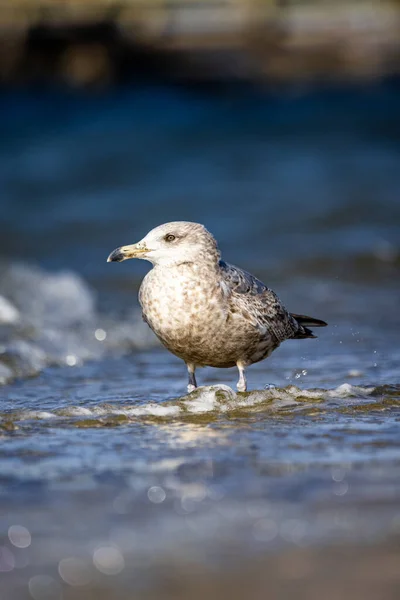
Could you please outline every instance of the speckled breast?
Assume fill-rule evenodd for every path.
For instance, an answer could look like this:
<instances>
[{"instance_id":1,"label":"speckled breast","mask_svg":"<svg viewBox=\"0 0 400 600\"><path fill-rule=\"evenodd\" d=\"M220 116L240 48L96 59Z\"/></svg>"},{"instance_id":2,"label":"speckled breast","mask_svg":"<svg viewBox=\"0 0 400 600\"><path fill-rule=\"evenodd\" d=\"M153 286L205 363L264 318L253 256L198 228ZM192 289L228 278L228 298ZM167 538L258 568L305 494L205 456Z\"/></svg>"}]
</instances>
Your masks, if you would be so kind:
<instances>
[{"instance_id":1,"label":"speckled breast","mask_svg":"<svg viewBox=\"0 0 400 600\"><path fill-rule=\"evenodd\" d=\"M140 289L139 298L143 311L143 317L160 340L170 351L187 362L202 366L230 367L235 365L237 361L254 362L263 358L270 352L268 345L256 328L238 315L231 315L228 304L222 293L217 279L210 274L200 273L192 266L181 265L174 268L153 268L145 278Z\"/></svg>"},{"instance_id":2,"label":"speckled breast","mask_svg":"<svg viewBox=\"0 0 400 600\"><path fill-rule=\"evenodd\" d=\"M180 265L179 267L169 268L154 267L146 276L140 289L139 298L143 311L143 317L160 340L172 353L186 361L200 366L231 367L239 360L249 364L263 359L273 350L270 337L263 334L252 324L238 313L232 314L229 308L229 303L223 295L217 278L211 273L200 273L195 266Z\"/></svg>"}]
</instances>

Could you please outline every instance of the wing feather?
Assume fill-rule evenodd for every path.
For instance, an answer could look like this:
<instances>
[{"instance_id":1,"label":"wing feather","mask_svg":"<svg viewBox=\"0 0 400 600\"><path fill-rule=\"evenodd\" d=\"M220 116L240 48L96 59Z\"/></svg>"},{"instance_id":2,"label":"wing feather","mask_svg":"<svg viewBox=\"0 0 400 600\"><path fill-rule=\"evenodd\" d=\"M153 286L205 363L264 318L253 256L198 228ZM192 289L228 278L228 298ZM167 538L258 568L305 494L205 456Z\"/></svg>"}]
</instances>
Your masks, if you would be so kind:
<instances>
[{"instance_id":1,"label":"wing feather","mask_svg":"<svg viewBox=\"0 0 400 600\"><path fill-rule=\"evenodd\" d=\"M277 295L258 279L244 270L220 261L221 283L223 293L231 299L233 310L240 311L243 317L252 321L255 327L269 331L276 339L278 343L295 336L299 328L299 324L284 307Z\"/></svg>"}]
</instances>

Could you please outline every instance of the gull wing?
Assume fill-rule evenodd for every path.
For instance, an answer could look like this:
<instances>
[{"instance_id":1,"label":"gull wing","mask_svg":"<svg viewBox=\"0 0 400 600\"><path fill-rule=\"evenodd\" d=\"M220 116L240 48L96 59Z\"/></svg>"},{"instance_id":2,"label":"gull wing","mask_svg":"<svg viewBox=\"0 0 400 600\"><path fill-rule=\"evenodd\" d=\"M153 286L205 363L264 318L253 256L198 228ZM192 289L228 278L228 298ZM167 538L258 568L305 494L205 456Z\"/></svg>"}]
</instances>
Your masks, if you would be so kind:
<instances>
[{"instance_id":1,"label":"gull wing","mask_svg":"<svg viewBox=\"0 0 400 600\"><path fill-rule=\"evenodd\" d=\"M258 329L267 331L275 337L278 343L286 339L295 337L299 330L300 325L296 320L285 308L276 294L253 275L239 268L220 260L221 287L223 294L231 300L231 312L239 312L246 319L252 322Z\"/></svg>"}]
</instances>

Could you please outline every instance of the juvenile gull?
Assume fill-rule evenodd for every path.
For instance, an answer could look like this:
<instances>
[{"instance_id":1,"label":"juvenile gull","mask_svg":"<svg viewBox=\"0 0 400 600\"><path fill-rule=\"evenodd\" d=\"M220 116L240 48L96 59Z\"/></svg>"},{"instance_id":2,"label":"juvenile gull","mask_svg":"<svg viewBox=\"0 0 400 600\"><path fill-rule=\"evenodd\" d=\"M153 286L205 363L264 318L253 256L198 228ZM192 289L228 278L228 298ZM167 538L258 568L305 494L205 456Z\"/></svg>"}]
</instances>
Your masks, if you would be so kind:
<instances>
[{"instance_id":1,"label":"juvenile gull","mask_svg":"<svg viewBox=\"0 0 400 600\"><path fill-rule=\"evenodd\" d=\"M215 239L202 224L181 221L164 224L152 229L139 243L116 248L108 258L108 262L119 262L132 258L146 259L154 265L142 282L139 293L139 297L144 319L166 348L186 363L189 377L188 392L193 391L197 386L195 375L196 367L207 366L226 368L237 366L239 372L238 391L243 392L247 389L245 374L246 367L267 357L286 339L315 338L308 326L321 327L327 325L324 321L288 312L273 291L252 275L223 261Z\"/></svg>"}]
</instances>

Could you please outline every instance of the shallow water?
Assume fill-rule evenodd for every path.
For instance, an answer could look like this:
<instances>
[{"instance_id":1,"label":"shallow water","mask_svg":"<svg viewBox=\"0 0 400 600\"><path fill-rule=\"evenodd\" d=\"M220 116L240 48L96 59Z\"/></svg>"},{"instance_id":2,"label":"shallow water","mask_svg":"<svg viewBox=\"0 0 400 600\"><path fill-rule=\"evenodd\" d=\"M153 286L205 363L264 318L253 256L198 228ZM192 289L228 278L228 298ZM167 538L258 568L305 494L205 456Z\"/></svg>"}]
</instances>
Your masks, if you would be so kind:
<instances>
[{"instance_id":1,"label":"shallow water","mask_svg":"<svg viewBox=\"0 0 400 600\"><path fill-rule=\"evenodd\" d=\"M47 93L5 93L1 101L0 181L2 185L0 311L0 547L0 566L4 598L113 598L150 593L168 572L172 581L226 569L247 581L246 561L293 552L328 557L331 544L371 547L371 561L400 533L400 452L399 311L400 134L397 84L365 89L266 95L240 91L217 95L162 89L118 90L101 97ZM280 294L289 309L328 320L329 328L319 331L317 340L287 341L266 361L248 369L250 393L235 394L236 370L201 369L198 379L202 387L190 397L185 395L186 377L182 363L159 347L141 320L135 296L147 267L143 264L106 265L105 258L115 246L137 240L152 226L176 218L202 221L217 235L225 258L256 273ZM198 593L187 584L186 597ZM154 597L169 594L165 585Z\"/></svg>"}]
</instances>

